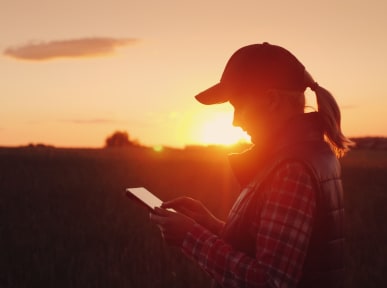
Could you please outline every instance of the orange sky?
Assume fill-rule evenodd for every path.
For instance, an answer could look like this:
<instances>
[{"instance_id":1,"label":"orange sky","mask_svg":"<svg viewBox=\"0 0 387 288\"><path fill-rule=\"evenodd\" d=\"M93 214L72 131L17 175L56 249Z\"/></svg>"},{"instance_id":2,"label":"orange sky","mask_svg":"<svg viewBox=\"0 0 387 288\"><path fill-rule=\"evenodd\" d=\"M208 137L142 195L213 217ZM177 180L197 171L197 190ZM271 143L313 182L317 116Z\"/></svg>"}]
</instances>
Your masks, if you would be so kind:
<instances>
[{"instance_id":1,"label":"orange sky","mask_svg":"<svg viewBox=\"0 0 387 288\"><path fill-rule=\"evenodd\" d=\"M387 135L386 107L387 43L385 35L387 4L383 1L280 1L239 0L235 1L181 1L69 0L65 1L35 0L14 0L1 4L0 15L0 73L1 81L0 146L24 145L30 143L43 143L57 146L102 147L105 137L117 130L125 130L135 139L146 145L163 145L180 147L204 142L226 142L228 138L218 131L230 134L237 133L231 130L231 107L227 104L214 107L202 106L193 99L194 95L218 81L227 60L234 51L244 45L266 41L286 47L296 55L320 84L333 92L342 110L344 132L349 136ZM313 102L313 95L309 94L308 99Z\"/></svg>"}]
</instances>

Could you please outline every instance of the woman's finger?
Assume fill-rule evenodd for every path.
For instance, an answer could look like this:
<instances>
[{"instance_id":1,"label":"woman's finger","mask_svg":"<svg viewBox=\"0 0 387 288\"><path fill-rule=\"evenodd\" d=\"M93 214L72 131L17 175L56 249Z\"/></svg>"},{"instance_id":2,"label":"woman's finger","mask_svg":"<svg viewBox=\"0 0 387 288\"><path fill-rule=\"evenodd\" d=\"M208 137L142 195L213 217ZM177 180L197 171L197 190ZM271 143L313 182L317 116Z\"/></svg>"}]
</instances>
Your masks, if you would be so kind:
<instances>
[{"instance_id":1,"label":"woman's finger","mask_svg":"<svg viewBox=\"0 0 387 288\"><path fill-rule=\"evenodd\" d=\"M175 212L173 212L169 211L165 209L159 207L155 207L152 213L157 215L165 217L169 216Z\"/></svg>"},{"instance_id":2,"label":"woman's finger","mask_svg":"<svg viewBox=\"0 0 387 288\"><path fill-rule=\"evenodd\" d=\"M190 208L196 205L195 200L191 198L187 197L179 197L168 201L164 202L161 207L166 208L170 208L179 209L179 207L183 207Z\"/></svg>"},{"instance_id":3,"label":"woman's finger","mask_svg":"<svg viewBox=\"0 0 387 288\"><path fill-rule=\"evenodd\" d=\"M165 225L167 222L168 218L164 215L165 216L158 214L156 214L151 212L150 215L150 220L156 224L159 225Z\"/></svg>"},{"instance_id":4,"label":"woman's finger","mask_svg":"<svg viewBox=\"0 0 387 288\"><path fill-rule=\"evenodd\" d=\"M179 197L165 202L168 202L172 204L185 205L190 205L196 201L195 199L185 196L181 196L183 197Z\"/></svg>"},{"instance_id":5,"label":"woman's finger","mask_svg":"<svg viewBox=\"0 0 387 288\"><path fill-rule=\"evenodd\" d=\"M163 202L161 206L161 207L168 208L176 208L176 207L181 205L183 204L185 200L183 199L186 197L180 197L167 201Z\"/></svg>"}]
</instances>

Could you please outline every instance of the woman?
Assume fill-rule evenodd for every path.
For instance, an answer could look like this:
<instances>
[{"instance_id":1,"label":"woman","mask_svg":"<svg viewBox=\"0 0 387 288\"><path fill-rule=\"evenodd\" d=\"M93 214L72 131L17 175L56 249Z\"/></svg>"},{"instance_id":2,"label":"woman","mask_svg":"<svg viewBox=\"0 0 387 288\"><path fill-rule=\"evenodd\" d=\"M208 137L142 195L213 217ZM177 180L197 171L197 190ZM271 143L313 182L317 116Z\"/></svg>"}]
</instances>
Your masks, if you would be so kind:
<instances>
[{"instance_id":1,"label":"woman","mask_svg":"<svg viewBox=\"0 0 387 288\"><path fill-rule=\"evenodd\" d=\"M342 134L340 126L340 110L332 95L317 84L296 57L284 48L266 43L246 46L235 52L227 63L220 82L195 97L200 102L208 105L230 101L234 109L234 125L242 127L251 137L254 147L242 154L230 157L230 162L242 189L225 222L215 218L199 201L184 196L165 203L149 216L159 227L163 237L169 244L179 246L185 254L193 260L214 279L214 283L221 287L342 287L344 278L344 210L338 158L347 151L352 142ZM305 103L304 91L309 87L316 93L318 112L304 113ZM178 213L169 212L166 208L174 208Z\"/></svg>"}]
</instances>

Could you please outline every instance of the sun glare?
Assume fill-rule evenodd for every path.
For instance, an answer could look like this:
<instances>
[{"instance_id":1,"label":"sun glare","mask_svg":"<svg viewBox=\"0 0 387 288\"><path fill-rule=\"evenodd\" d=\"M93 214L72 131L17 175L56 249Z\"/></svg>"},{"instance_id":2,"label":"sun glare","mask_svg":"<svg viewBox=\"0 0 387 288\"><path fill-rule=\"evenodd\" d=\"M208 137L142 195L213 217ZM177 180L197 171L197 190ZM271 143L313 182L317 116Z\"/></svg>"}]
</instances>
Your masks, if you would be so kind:
<instances>
[{"instance_id":1,"label":"sun glare","mask_svg":"<svg viewBox=\"0 0 387 288\"><path fill-rule=\"evenodd\" d=\"M250 138L241 128L232 126L232 121L233 117L231 112L219 112L214 115L208 121L204 122L199 135L200 142L203 144L208 145L214 144L219 145L229 145L236 144L243 141L248 143L250 140Z\"/></svg>"}]
</instances>

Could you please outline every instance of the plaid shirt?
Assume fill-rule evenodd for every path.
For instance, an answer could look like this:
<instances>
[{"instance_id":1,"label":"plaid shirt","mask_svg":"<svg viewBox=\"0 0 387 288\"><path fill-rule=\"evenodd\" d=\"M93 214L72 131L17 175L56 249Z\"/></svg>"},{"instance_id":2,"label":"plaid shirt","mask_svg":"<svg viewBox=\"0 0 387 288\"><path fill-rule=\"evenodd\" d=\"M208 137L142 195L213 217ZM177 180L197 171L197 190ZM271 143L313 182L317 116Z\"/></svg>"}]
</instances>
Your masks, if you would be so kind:
<instances>
[{"instance_id":1,"label":"plaid shirt","mask_svg":"<svg viewBox=\"0 0 387 288\"><path fill-rule=\"evenodd\" d=\"M312 177L302 165L296 162L283 164L276 170L268 185L264 188L265 197L260 210L253 213L254 217L249 224L255 233L255 255L250 255L236 250L222 239L197 223L185 238L182 247L183 252L198 263L201 268L211 275L213 279L223 287L296 287L301 275L312 230L313 216L316 208L315 193L312 183Z\"/></svg>"}]
</instances>

